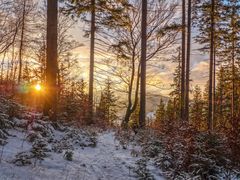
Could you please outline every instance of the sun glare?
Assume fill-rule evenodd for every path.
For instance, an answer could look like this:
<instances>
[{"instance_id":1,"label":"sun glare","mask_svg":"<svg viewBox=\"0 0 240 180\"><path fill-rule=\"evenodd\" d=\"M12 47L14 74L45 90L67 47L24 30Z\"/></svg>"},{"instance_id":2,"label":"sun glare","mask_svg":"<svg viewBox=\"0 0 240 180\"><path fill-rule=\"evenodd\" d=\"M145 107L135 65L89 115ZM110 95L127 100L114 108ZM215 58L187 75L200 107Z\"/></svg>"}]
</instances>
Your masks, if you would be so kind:
<instances>
[{"instance_id":1,"label":"sun glare","mask_svg":"<svg viewBox=\"0 0 240 180\"><path fill-rule=\"evenodd\" d=\"M38 85L35 85L35 90L40 91L42 88L40 84L36 84Z\"/></svg>"}]
</instances>

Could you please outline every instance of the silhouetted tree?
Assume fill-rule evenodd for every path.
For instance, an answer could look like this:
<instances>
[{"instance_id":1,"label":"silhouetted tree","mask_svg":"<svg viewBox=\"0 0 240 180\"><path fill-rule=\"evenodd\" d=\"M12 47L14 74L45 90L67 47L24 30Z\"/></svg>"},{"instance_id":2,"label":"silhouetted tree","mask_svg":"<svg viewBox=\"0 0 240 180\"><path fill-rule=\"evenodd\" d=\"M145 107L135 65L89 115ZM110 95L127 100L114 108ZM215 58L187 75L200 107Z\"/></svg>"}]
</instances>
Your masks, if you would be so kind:
<instances>
[{"instance_id":1,"label":"silhouetted tree","mask_svg":"<svg viewBox=\"0 0 240 180\"><path fill-rule=\"evenodd\" d=\"M47 3L47 50L46 71L46 86L47 90L45 100L44 112L45 114L50 116L50 119L54 121L56 120L57 100L57 72L58 68L57 61L57 39L58 35L57 31L58 23L58 1L56 0L48 0Z\"/></svg>"}]
</instances>

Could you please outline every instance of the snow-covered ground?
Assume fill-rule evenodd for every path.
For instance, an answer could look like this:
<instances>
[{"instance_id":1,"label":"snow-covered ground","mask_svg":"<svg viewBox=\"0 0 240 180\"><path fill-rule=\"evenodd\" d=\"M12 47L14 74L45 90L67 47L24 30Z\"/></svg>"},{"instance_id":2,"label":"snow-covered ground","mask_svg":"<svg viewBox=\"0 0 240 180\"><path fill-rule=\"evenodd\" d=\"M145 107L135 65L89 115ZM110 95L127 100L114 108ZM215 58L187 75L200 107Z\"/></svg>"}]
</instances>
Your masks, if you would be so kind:
<instances>
[{"instance_id":1,"label":"snow-covered ground","mask_svg":"<svg viewBox=\"0 0 240 180\"><path fill-rule=\"evenodd\" d=\"M115 137L115 132L110 130L96 133L96 146L90 146L86 143L82 145L82 141L88 141L86 134L85 136L83 130L79 131L75 131L69 128L70 130L61 132L53 129L52 136L53 138L50 142L48 138L43 139L48 142L46 148L50 151L46 151L47 156L40 160L39 159L33 160L31 164L23 166L18 166L12 162L16 159L16 155L22 152L31 152L34 143L28 141L26 137L28 136L29 132L23 131L22 129L10 130L9 132L12 136L7 138L8 143L4 146L0 146L1 157L0 170L0 180L122 180L145 179L142 177L140 178L137 172L138 168L137 163L142 157L138 155L136 156L140 150L138 146L129 145L125 149ZM163 179L157 172L156 168L149 164L149 171L155 179ZM70 149L73 154L72 161L67 161L63 154ZM54 147L60 148L53 151ZM79 136L75 134L79 132ZM70 146L68 147L62 147L64 146Z\"/></svg>"}]
</instances>

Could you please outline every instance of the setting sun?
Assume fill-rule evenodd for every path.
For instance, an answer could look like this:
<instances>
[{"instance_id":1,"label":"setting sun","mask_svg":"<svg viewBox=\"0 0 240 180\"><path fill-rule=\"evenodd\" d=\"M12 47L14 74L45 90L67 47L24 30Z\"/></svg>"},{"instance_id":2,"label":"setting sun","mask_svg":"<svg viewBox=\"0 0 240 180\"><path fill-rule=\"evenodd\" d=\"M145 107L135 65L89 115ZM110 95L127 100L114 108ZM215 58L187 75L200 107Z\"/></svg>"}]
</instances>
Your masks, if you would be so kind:
<instances>
[{"instance_id":1,"label":"setting sun","mask_svg":"<svg viewBox=\"0 0 240 180\"><path fill-rule=\"evenodd\" d=\"M38 85L35 85L35 90L40 91L42 88L40 84L36 84Z\"/></svg>"}]
</instances>

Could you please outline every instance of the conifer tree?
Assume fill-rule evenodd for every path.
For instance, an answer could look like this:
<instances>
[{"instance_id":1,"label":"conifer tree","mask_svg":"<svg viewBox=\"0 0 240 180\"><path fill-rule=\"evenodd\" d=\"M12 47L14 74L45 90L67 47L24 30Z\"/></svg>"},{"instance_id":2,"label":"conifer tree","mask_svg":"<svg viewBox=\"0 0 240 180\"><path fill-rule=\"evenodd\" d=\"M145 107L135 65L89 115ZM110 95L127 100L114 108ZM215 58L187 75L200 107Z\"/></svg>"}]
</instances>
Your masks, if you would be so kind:
<instances>
[{"instance_id":1,"label":"conifer tree","mask_svg":"<svg viewBox=\"0 0 240 180\"><path fill-rule=\"evenodd\" d=\"M182 68L181 60L182 62L181 55L181 48L178 48L178 56L174 57L174 62L177 62L177 66L173 75L174 75L173 80L173 84L172 82L171 87L173 90L169 93L171 99L173 99L174 109L175 107L175 112L174 119L178 120L179 119L181 118L181 66Z\"/></svg>"},{"instance_id":2,"label":"conifer tree","mask_svg":"<svg viewBox=\"0 0 240 180\"><path fill-rule=\"evenodd\" d=\"M112 89L112 81L109 79L108 79L105 84L105 87L101 94L99 105L97 108L97 114L99 115L100 121L106 122L106 123L110 125L114 125L115 121L116 119L117 121L117 98L115 95L113 90Z\"/></svg>"},{"instance_id":3,"label":"conifer tree","mask_svg":"<svg viewBox=\"0 0 240 180\"><path fill-rule=\"evenodd\" d=\"M209 92L208 94L209 89L209 85L208 80L204 87L204 89L202 93L203 110L203 118L204 122L202 127L205 127L205 130L208 130L208 96ZM215 128L215 125L214 126Z\"/></svg>"},{"instance_id":4,"label":"conifer tree","mask_svg":"<svg viewBox=\"0 0 240 180\"><path fill-rule=\"evenodd\" d=\"M169 131L168 130L173 128L173 127L176 123L175 114L174 101L173 103L172 99L169 99L167 103L166 108L165 118L166 118L164 122L164 123L165 130Z\"/></svg>"},{"instance_id":5,"label":"conifer tree","mask_svg":"<svg viewBox=\"0 0 240 180\"><path fill-rule=\"evenodd\" d=\"M204 104L202 96L202 94L201 90L199 86L195 86L194 90L193 91L193 98L190 109L190 122L193 126L199 130L206 130L205 124L204 113Z\"/></svg>"},{"instance_id":6,"label":"conifer tree","mask_svg":"<svg viewBox=\"0 0 240 180\"><path fill-rule=\"evenodd\" d=\"M236 75L237 77L236 70L236 64L240 65L239 64L240 53L240 34L239 36L240 26L239 20L240 18L240 5L239 1L235 0L230 0L228 1L223 1L224 7L224 14L223 12L224 19L223 36L223 42L224 46L222 49L221 57L224 61L228 63L231 68L231 76L232 74L231 81L232 86L231 91L231 115L232 119L235 118L236 114L236 84Z\"/></svg>"},{"instance_id":7,"label":"conifer tree","mask_svg":"<svg viewBox=\"0 0 240 180\"><path fill-rule=\"evenodd\" d=\"M160 102L158 106L157 107L156 113L155 116L156 117L155 122L155 126L160 127L162 127L164 125L165 119L166 114L165 105L164 101L161 99L160 98Z\"/></svg>"},{"instance_id":8,"label":"conifer tree","mask_svg":"<svg viewBox=\"0 0 240 180\"><path fill-rule=\"evenodd\" d=\"M62 98L59 100L62 100L58 103L61 105L59 108L61 111L66 113L68 121L69 120L76 120L81 121L85 120L85 118L87 114L88 106L87 107L88 101L88 96L86 92L86 82L82 79L78 81L72 81L70 85L68 85L68 89L62 92L64 93L61 94ZM85 123L87 122L82 122Z\"/></svg>"},{"instance_id":9,"label":"conifer tree","mask_svg":"<svg viewBox=\"0 0 240 180\"><path fill-rule=\"evenodd\" d=\"M217 74L217 78L216 97L216 106L217 104L216 113L216 126L220 129L233 127L234 129L234 122L230 118L232 114L231 110L232 104L232 67L228 65L224 65L226 66L221 66ZM236 68L235 75L236 80L235 82L235 86L239 88L240 87L239 76L240 76L238 68ZM238 105L240 96L239 95L239 91L235 89L235 101L236 105ZM239 115L239 110L235 110L236 115Z\"/></svg>"},{"instance_id":10,"label":"conifer tree","mask_svg":"<svg viewBox=\"0 0 240 180\"><path fill-rule=\"evenodd\" d=\"M200 1L202 0L199 0L195 1L193 10L194 16L194 24L197 28L199 32L197 36L195 38L198 43L202 45L202 46L199 50L205 53L209 53L209 65L210 63L209 70L209 91L208 89L209 95L208 101L209 105L209 115L208 119L209 129L213 129L213 123L215 115L214 113L215 105L214 95L215 93L215 80L216 62L216 58L220 53L221 52L220 48L222 47L221 40L222 34L223 34L221 25L223 8L222 3L222 1L208 0Z\"/></svg>"}]
</instances>

